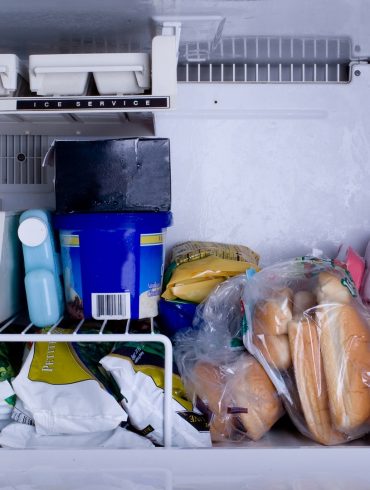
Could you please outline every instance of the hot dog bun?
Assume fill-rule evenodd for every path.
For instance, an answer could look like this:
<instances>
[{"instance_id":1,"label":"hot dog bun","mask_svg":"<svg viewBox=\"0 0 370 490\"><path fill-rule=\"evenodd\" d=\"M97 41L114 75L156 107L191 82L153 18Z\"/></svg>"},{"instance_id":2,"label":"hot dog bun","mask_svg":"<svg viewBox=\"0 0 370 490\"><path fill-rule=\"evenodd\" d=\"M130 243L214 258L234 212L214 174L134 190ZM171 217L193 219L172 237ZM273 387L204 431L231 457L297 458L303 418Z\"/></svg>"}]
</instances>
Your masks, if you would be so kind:
<instances>
[{"instance_id":1,"label":"hot dog bun","mask_svg":"<svg viewBox=\"0 0 370 490\"><path fill-rule=\"evenodd\" d=\"M291 365L291 355L288 337L287 335L275 335L253 334L253 343L257 348L270 366L278 370L287 370Z\"/></svg>"},{"instance_id":2,"label":"hot dog bun","mask_svg":"<svg viewBox=\"0 0 370 490\"><path fill-rule=\"evenodd\" d=\"M333 422L337 429L355 436L357 431L370 424L370 335L369 328L355 308L350 305L326 305L316 314L321 328L321 349L324 368L328 386L330 407Z\"/></svg>"},{"instance_id":3,"label":"hot dog bun","mask_svg":"<svg viewBox=\"0 0 370 490\"><path fill-rule=\"evenodd\" d=\"M315 323L307 319L289 322L288 331L296 384L304 416L309 430L314 438L319 442L326 445L333 444L338 444L345 441L345 436L337 431L333 428L330 415L328 393L323 367L317 330Z\"/></svg>"},{"instance_id":4,"label":"hot dog bun","mask_svg":"<svg viewBox=\"0 0 370 490\"><path fill-rule=\"evenodd\" d=\"M277 335L287 334L287 324L292 318L292 305L293 293L290 288L285 288L273 292L272 296L268 300L259 302L255 307L253 324L254 332L258 334Z\"/></svg>"}]
</instances>

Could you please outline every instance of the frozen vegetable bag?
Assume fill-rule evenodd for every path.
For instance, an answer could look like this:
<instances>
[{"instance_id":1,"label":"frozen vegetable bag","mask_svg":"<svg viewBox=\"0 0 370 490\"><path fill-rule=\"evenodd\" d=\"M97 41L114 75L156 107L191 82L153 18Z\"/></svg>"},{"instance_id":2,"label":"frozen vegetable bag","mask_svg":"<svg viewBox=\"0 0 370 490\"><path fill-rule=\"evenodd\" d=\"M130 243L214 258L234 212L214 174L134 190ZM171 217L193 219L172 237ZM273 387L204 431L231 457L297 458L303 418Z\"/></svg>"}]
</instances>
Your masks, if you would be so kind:
<instances>
[{"instance_id":1,"label":"frozen vegetable bag","mask_svg":"<svg viewBox=\"0 0 370 490\"><path fill-rule=\"evenodd\" d=\"M370 343L369 312L363 305L350 275L341 263L327 259L319 259L311 257L303 257L266 268L247 281L244 293L246 320L244 332L244 341L247 348L262 364L282 397L288 413L299 430L308 437L327 445L343 443L362 436L370 430Z\"/></svg>"},{"instance_id":2,"label":"frozen vegetable bag","mask_svg":"<svg viewBox=\"0 0 370 490\"><path fill-rule=\"evenodd\" d=\"M164 407L164 346L159 343L144 344L134 343L117 343L112 352L101 360L103 367L111 374L121 390L122 398L122 404L128 415L130 424L141 434L146 436L157 445L163 445L164 439L163 427ZM172 445L179 447L209 447L211 442L207 418L196 409L186 397L185 390L175 364L173 370L173 382L172 405L173 414L172 423Z\"/></svg>"},{"instance_id":3,"label":"frozen vegetable bag","mask_svg":"<svg viewBox=\"0 0 370 490\"><path fill-rule=\"evenodd\" d=\"M25 409L34 421L37 433L41 435L64 434L80 434L90 432L106 431L115 429L123 421L127 421L127 415L111 393L115 390L108 376L100 367L98 363L101 357L111 350L112 344L108 343L76 343L54 342L35 342L32 347L20 372L13 382L14 391L22 401ZM65 330L55 329L53 333L70 333Z\"/></svg>"}]
</instances>

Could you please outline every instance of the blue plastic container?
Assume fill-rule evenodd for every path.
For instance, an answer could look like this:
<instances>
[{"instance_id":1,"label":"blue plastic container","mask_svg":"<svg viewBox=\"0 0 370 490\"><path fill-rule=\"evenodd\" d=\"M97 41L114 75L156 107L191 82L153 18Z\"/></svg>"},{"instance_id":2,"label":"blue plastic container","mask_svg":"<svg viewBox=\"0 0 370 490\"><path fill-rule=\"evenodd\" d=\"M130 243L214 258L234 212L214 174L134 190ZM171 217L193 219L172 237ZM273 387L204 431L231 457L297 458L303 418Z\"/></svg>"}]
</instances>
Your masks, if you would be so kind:
<instances>
[{"instance_id":1,"label":"blue plastic container","mask_svg":"<svg viewBox=\"0 0 370 490\"><path fill-rule=\"evenodd\" d=\"M25 269L25 285L28 309L31 322L38 327L45 327L53 325L60 319L64 312L64 307L63 294L60 275L61 275L60 260L59 256L56 252L53 229L51 223L51 214L46 211L38 209L32 209L21 214L18 230L18 234L19 238L22 243Z\"/></svg>"},{"instance_id":2,"label":"blue plastic container","mask_svg":"<svg viewBox=\"0 0 370 490\"><path fill-rule=\"evenodd\" d=\"M136 319L152 317L158 315L158 302L161 292L164 257L164 235L166 230L172 223L172 215L169 211L157 213L123 213L75 214L55 216L54 223L60 234L61 250L67 309L71 316L77 319L94 318L98 320L113 319Z\"/></svg>"}]
</instances>

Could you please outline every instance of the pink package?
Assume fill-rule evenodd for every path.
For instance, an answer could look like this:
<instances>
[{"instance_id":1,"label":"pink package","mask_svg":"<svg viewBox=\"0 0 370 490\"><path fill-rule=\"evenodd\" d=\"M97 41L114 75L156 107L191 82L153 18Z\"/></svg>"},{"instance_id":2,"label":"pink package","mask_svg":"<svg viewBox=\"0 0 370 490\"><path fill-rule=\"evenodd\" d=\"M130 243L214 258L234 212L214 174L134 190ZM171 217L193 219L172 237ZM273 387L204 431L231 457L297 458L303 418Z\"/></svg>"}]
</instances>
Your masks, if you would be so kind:
<instances>
[{"instance_id":1,"label":"pink package","mask_svg":"<svg viewBox=\"0 0 370 490\"><path fill-rule=\"evenodd\" d=\"M362 285L361 295L363 300L366 302L370 302L370 242L369 242L366 249L365 254L366 271L364 277Z\"/></svg>"},{"instance_id":2,"label":"pink package","mask_svg":"<svg viewBox=\"0 0 370 490\"><path fill-rule=\"evenodd\" d=\"M344 246L341 246L337 259L338 259L345 263L347 269L350 273L355 284L357 289L360 290L362 282L364 277L365 269L365 261L350 245L346 250ZM370 245L367 250L369 261L370 259ZM370 276L369 279L369 283L368 287L369 293L369 302L370 300Z\"/></svg>"}]
</instances>

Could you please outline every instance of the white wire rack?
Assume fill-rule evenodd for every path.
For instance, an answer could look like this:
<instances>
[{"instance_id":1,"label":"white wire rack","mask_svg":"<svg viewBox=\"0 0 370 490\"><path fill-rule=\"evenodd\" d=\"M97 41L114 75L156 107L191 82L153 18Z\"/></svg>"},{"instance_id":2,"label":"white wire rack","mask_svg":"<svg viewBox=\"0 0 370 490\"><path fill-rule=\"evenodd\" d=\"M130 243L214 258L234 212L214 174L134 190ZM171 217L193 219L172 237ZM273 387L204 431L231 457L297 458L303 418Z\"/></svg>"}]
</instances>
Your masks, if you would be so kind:
<instances>
[{"instance_id":1,"label":"white wire rack","mask_svg":"<svg viewBox=\"0 0 370 490\"><path fill-rule=\"evenodd\" d=\"M164 447L171 447L172 421L172 397L173 351L171 342L168 337L161 334L154 333L153 320L151 319L150 327L148 333L131 333L131 321L95 321L91 322L82 320L78 323L73 323L62 318L50 328L44 330L36 327L31 323L27 322L23 315L18 315L11 318L0 326L0 342L70 342L120 342L161 343L164 347L165 356L164 363ZM93 326L97 333L90 333ZM66 333L61 332L65 329Z\"/></svg>"}]
</instances>

